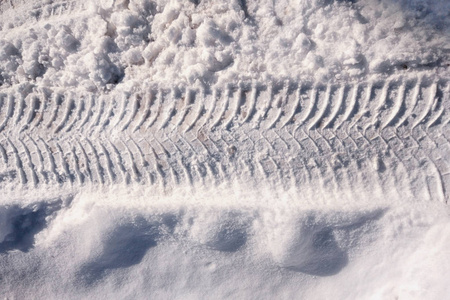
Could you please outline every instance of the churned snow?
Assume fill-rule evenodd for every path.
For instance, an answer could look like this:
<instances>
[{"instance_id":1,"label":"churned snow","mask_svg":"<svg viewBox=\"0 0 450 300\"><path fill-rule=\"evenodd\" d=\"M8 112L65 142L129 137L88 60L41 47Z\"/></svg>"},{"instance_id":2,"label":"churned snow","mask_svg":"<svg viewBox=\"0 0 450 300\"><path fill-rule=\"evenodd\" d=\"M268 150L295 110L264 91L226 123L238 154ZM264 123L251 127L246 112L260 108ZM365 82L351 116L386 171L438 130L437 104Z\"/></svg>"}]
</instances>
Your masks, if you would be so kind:
<instances>
[{"instance_id":1,"label":"churned snow","mask_svg":"<svg viewBox=\"0 0 450 300\"><path fill-rule=\"evenodd\" d=\"M32 81L40 86L55 87L82 87L91 91L111 89L118 84L140 84L144 81L163 83L168 86L176 84L226 85L230 80L301 80L310 79L322 81L338 80L355 81L369 77L384 77L392 74L428 70L438 74L448 74L450 35L449 2L444 0L436 1L387 0L333 1L327 0L299 1L197 1L116 1L83 2L89 11L76 16L76 9L70 19L63 12L58 19L48 23L45 14L58 13L58 7L46 10L41 8L26 10L17 15L6 9L1 22L0 51L1 81L4 86ZM36 16L38 10L40 21L36 21ZM28 25L15 27L24 22Z\"/></svg>"}]
</instances>

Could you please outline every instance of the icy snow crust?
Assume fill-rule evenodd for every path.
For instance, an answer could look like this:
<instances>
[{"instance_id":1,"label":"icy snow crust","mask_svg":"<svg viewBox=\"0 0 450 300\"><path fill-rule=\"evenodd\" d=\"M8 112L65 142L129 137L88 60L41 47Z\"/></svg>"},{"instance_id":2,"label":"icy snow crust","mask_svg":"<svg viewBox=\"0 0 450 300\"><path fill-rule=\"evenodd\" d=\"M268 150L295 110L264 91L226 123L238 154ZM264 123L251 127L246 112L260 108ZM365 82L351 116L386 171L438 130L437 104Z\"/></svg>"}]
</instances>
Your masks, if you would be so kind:
<instances>
[{"instance_id":1,"label":"icy snow crust","mask_svg":"<svg viewBox=\"0 0 450 300\"><path fill-rule=\"evenodd\" d=\"M0 297L25 299L445 299L450 293L447 276L450 272L450 221L448 203L450 196L450 2L442 0L376 1L177 1L115 0L89 1L0 1Z\"/></svg>"}]
</instances>

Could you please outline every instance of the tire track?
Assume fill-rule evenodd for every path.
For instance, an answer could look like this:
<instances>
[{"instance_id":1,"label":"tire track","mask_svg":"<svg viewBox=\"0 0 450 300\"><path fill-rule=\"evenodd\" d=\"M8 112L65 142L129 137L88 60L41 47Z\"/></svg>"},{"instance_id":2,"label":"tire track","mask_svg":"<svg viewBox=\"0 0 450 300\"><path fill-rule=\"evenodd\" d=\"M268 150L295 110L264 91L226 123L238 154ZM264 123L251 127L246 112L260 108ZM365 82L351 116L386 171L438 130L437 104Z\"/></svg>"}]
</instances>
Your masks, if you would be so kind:
<instances>
[{"instance_id":1,"label":"tire track","mask_svg":"<svg viewBox=\"0 0 450 300\"><path fill-rule=\"evenodd\" d=\"M84 93L80 95L80 100L77 101L73 99L73 94L71 98L74 108L73 110L72 117L73 118L67 119L67 125L64 131L66 132L70 132L73 128L75 128L76 123L81 121L83 112L87 110L86 107L86 99L90 97L89 96L84 94Z\"/></svg>"},{"instance_id":2,"label":"tire track","mask_svg":"<svg viewBox=\"0 0 450 300\"><path fill-rule=\"evenodd\" d=\"M38 175L37 174L35 165L33 163L30 151L27 146L23 140L20 140L20 143L22 147L23 151L23 152L25 155L26 161L26 165L25 165L29 171L32 183L35 188L39 183Z\"/></svg>"},{"instance_id":3,"label":"tire track","mask_svg":"<svg viewBox=\"0 0 450 300\"><path fill-rule=\"evenodd\" d=\"M394 194L412 198L427 194L426 198L448 202L450 170L445 158L449 155L450 145L447 137L449 108L449 83L444 80L437 81L421 78L404 80L396 79L350 85L282 82L274 84L241 83L235 87L209 90L188 87L168 90L150 88L140 93L131 94L116 92L98 97L94 94L30 89L24 98L13 89L0 94L0 125L3 135L0 139L0 152L3 174L18 174L0 182L0 188L14 182L30 188L46 185L81 187L85 185L137 184L158 185L169 191L176 185L219 184L251 177L254 183L263 182L288 189L313 184L332 191L356 188L362 184L379 194Z\"/></svg>"},{"instance_id":4,"label":"tire track","mask_svg":"<svg viewBox=\"0 0 450 300\"><path fill-rule=\"evenodd\" d=\"M15 103L14 99L15 100L12 95L4 94L0 96L1 100L1 104L4 109L3 108L4 113L2 113L2 117L3 121L0 125L0 132L4 131L7 127L7 125L11 117L12 119Z\"/></svg>"},{"instance_id":5,"label":"tire track","mask_svg":"<svg viewBox=\"0 0 450 300\"><path fill-rule=\"evenodd\" d=\"M85 176L82 172L80 168L79 155L76 151L75 146L72 146L71 150L73 162L74 169L78 183L81 187L84 184L85 180Z\"/></svg>"},{"instance_id":6,"label":"tire track","mask_svg":"<svg viewBox=\"0 0 450 300\"><path fill-rule=\"evenodd\" d=\"M62 97L67 100L66 101L66 106L64 109L64 113L61 114L61 120L57 122L58 124L54 130L54 134L55 134L61 131L66 125L66 123L69 123L69 120L71 116L75 110L76 107L73 95L69 94L67 96L67 94ZM57 117L54 118L57 119Z\"/></svg>"},{"instance_id":7,"label":"tire track","mask_svg":"<svg viewBox=\"0 0 450 300\"><path fill-rule=\"evenodd\" d=\"M422 123L429 114L432 109L433 104L435 103L435 99L437 91L437 83L433 83L430 87L428 92L427 94L429 95L424 95L424 102L425 102L423 106L420 110L421 112L420 114L415 121L412 126L411 129L412 130Z\"/></svg>"}]
</instances>

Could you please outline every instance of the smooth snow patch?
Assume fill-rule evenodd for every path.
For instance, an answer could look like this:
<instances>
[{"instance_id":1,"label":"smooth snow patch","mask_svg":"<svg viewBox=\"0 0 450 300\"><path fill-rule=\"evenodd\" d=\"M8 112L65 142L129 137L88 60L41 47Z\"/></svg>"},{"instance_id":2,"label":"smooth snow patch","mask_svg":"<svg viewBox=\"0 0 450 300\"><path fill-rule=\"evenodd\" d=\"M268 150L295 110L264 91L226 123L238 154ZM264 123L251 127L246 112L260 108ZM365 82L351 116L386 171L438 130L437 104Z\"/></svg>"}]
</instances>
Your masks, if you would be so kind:
<instances>
[{"instance_id":1,"label":"smooth snow patch","mask_svg":"<svg viewBox=\"0 0 450 300\"><path fill-rule=\"evenodd\" d=\"M2 281L1 296L27 297L100 298L106 296L116 298L197 298L213 297L220 299L235 297L258 299L302 297L316 299L330 297L360 299L395 297L414 299L446 297L449 291L445 276L450 270L446 249L450 246L450 221L447 208L441 203L402 204L397 199L375 202L368 196L363 203L334 204L330 201L328 207L311 204L301 194L288 198L272 193L236 187L232 190L219 188L194 192L175 192L170 195L140 188L134 192L119 189L108 192L83 192L76 195L54 200L46 198L34 204L43 215L48 215L41 227L35 227L34 232L26 231L30 218L17 216L30 216L30 206L19 207L4 213L10 221L9 227L22 228L23 239L34 238L31 248L19 248L19 243L10 243L8 248L2 247L0 256ZM57 207L48 203L59 203Z\"/></svg>"}]
</instances>

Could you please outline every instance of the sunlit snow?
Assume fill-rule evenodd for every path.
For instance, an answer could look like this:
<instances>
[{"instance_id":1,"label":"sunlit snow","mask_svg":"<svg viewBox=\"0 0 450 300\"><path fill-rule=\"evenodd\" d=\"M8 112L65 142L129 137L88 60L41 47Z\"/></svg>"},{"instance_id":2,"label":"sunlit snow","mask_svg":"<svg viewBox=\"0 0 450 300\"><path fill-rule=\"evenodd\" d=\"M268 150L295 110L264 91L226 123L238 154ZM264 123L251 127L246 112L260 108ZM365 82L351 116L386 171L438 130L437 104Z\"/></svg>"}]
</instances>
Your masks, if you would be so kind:
<instances>
[{"instance_id":1,"label":"sunlit snow","mask_svg":"<svg viewBox=\"0 0 450 300\"><path fill-rule=\"evenodd\" d=\"M230 1L100 0L96 1L0 0L0 297L7 299L448 299L450 294L450 220L448 204L450 197L450 2L445 0L364 0Z\"/></svg>"}]
</instances>

